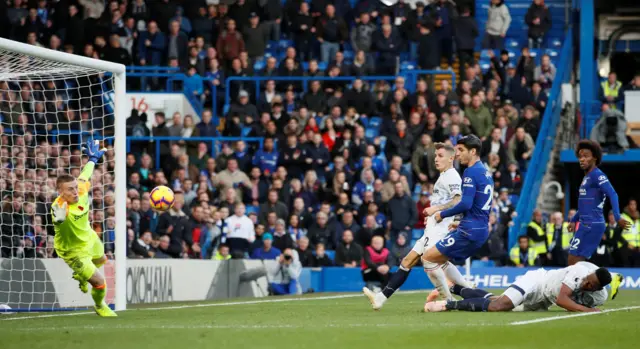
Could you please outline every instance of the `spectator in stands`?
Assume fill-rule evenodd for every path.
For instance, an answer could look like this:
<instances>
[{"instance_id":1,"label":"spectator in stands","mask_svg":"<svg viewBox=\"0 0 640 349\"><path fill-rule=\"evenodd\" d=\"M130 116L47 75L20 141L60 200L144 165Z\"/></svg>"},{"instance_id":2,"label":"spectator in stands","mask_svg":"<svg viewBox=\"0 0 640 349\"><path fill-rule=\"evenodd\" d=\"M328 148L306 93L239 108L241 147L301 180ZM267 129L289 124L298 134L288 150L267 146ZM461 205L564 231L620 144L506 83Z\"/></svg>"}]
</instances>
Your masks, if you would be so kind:
<instances>
[{"instance_id":1,"label":"spectator in stands","mask_svg":"<svg viewBox=\"0 0 640 349\"><path fill-rule=\"evenodd\" d=\"M396 74L399 54L403 44L400 36L393 32L390 24L383 24L380 33L376 34L376 37L374 41L375 45L375 49L378 53L378 59L376 63L376 70L379 75L387 76Z\"/></svg>"},{"instance_id":2,"label":"spectator in stands","mask_svg":"<svg viewBox=\"0 0 640 349\"><path fill-rule=\"evenodd\" d=\"M313 254L309 248L309 241L307 237L303 236L298 241L297 245L298 247L294 249L298 254L302 267L311 267L315 258Z\"/></svg>"},{"instance_id":3,"label":"spectator in stands","mask_svg":"<svg viewBox=\"0 0 640 349\"><path fill-rule=\"evenodd\" d=\"M148 22L146 31L140 33L138 41L138 51L137 55L140 65L144 65L157 66L162 64L163 60L166 40L164 34L158 30L158 27L156 22L152 20Z\"/></svg>"},{"instance_id":4,"label":"spectator in stands","mask_svg":"<svg viewBox=\"0 0 640 349\"><path fill-rule=\"evenodd\" d=\"M271 188L268 194L267 200L268 201L260 205L259 214L259 222L264 224L267 220L267 215L271 212L275 212L277 217L281 219L287 219L289 215L287 206L282 202L277 199L279 199L278 190Z\"/></svg>"},{"instance_id":5,"label":"spectator in stands","mask_svg":"<svg viewBox=\"0 0 640 349\"><path fill-rule=\"evenodd\" d=\"M243 197L243 191L249 189L251 186L251 182L248 176L243 172L239 170L237 161L234 157L227 160L227 168L219 173L213 179L213 185L218 188L222 192L228 188L232 188L236 189L238 195L237 196L241 198Z\"/></svg>"},{"instance_id":6,"label":"spectator in stands","mask_svg":"<svg viewBox=\"0 0 640 349\"><path fill-rule=\"evenodd\" d=\"M417 220L416 205L401 182L394 183L395 195L390 199L388 204L389 228L391 231L391 236L395 239L400 232L410 232Z\"/></svg>"},{"instance_id":7,"label":"spectator in stands","mask_svg":"<svg viewBox=\"0 0 640 349\"><path fill-rule=\"evenodd\" d=\"M453 63L453 22L458 18L458 13L454 3L447 0L438 0L431 3L429 11L435 19L435 31L439 41L440 51L443 56L447 61L449 67L451 67Z\"/></svg>"},{"instance_id":8,"label":"spectator in stands","mask_svg":"<svg viewBox=\"0 0 640 349\"><path fill-rule=\"evenodd\" d=\"M363 255L363 250L361 246L354 242L353 232L349 230L343 230L341 242L337 246L336 253L335 262L337 266L341 266L351 268L356 268L358 264L362 259Z\"/></svg>"},{"instance_id":9,"label":"spectator in stands","mask_svg":"<svg viewBox=\"0 0 640 349\"><path fill-rule=\"evenodd\" d=\"M317 39L321 44L321 61L328 63L333 56L340 50L340 45L349 38L347 25L343 19L335 15L335 7L330 4L326 6L325 15L321 17L317 23L316 28Z\"/></svg>"},{"instance_id":10,"label":"spectator in stands","mask_svg":"<svg viewBox=\"0 0 640 349\"><path fill-rule=\"evenodd\" d=\"M515 136L509 141L508 150L509 160L517 162L520 168L526 169L529 161L534 150L534 142L532 136L526 133L523 127L516 128Z\"/></svg>"},{"instance_id":11,"label":"spectator in stands","mask_svg":"<svg viewBox=\"0 0 640 349\"><path fill-rule=\"evenodd\" d=\"M486 49L504 49L504 39L511 23L511 16L508 7L504 4L504 0L491 0L491 4L488 10L488 15L486 25L486 32L484 37L482 46Z\"/></svg>"},{"instance_id":12,"label":"spectator in stands","mask_svg":"<svg viewBox=\"0 0 640 349\"><path fill-rule=\"evenodd\" d=\"M479 29L475 18L471 16L471 12L468 5L462 5L460 8L460 16L453 22L455 37L458 58L460 67L459 68L458 76L463 76L463 73L467 65L470 66L475 62L474 54L475 40L479 35Z\"/></svg>"},{"instance_id":13,"label":"spectator in stands","mask_svg":"<svg viewBox=\"0 0 640 349\"><path fill-rule=\"evenodd\" d=\"M487 159L489 154L494 154L498 155L500 159L500 163L505 164L507 161L507 149L505 145L501 140L501 136L502 134L501 129L496 127L492 131L490 137L483 142L481 154L481 159Z\"/></svg>"},{"instance_id":14,"label":"spectator in stands","mask_svg":"<svg viewBox=\"0 0 640 349\"><path fill-rule=\"evenodd\" d=\"M309 142L306 147L305 154L306 156L305 161L308 166L314 171L321 180L325 178L325 174L326 168L330 160L330 155L328 149L324 146L322 135L316 132L313 136L312 142Z\"/></svg>"},{"instance_id":15,"label":"spectator in stands","mask_svg":"<svg viewBox=\"0 0 640 349\"><path fill-rule=\"evenodd\" d=\"M168 254L173 258L180 258L182 253L182 247L183 241L189 248L193 245L191 233L192 229L190 220L183 211L184 198L182 193L176 192L174 204L172 208L160 215L156 229L156 233L161 236L166 235L171 239L168 248L164 252Z\"/></svg>"},{"instance_id":16,"label":"spectator in stands","mask_svg":"<svg viewBox=\"0 0 640 349\"><path fill-rule=\"evenodd\" d=\"M311 267L317 268L318 267L329 267L334 266L334 263L326 253L325 249L325 245L322 243L318 243L315 248L315 255L312 260L311 263Z\"/></svg>"},{"instance_id":17,"label":"spectator in stands","mask_svg":"<svg viewBox=\"0 0 640 349\"><path fill-rule=\"evenodd\" d=\"M551 27L551 17L549 9L544 3L544 0L534 0L530 6L525 16L525 23L527 24L528 28L529 48L533 48L537 49L541 48L545 36Z\"/></svg>"},{"instance_id":18,"label":"spectator in stands","mask_svg":"<svg viewBox=\"0 0 640 349\"><path fill-rule=\"evenodd\" d=\"M361 263L361 268L364 281L370 289L374 289L374 286L383 289L388 281L390 268L388 264L389 252L384 246L384 239L378 235L372 238L371 244L364 249L364 256Z\"/></svg>"},{"instance_id":19,"label":"spectator in stands","mask_svg":"<svg viewBox=\"0 0 640 349\"><path fill-rule=\"evenodd\" d=\"M545 92L549 90L554 79L556 74L556 69L555 65L551 62L551 58L548 54L544 54L541 59L541 65L537 66L534 72L534 79L539 82L540 82L541 86Z\"/></svg>"},{"instance_id":20,"label":"spectator in stands","mask_svg":"<svg viewBox=\"0 0 640 349\"><path fill-rule=\"evenodd\" d=\"M282 251L288 248L293 249L295 246L295 241L291 235L286 230L286 225L284 219L276 219L275 230L273 234L274 240L272 245Z\"/></svg>"},{"instance_id":21,"label":"spectator in stands","mask_svg":"<svg viewBox=\"0 0 640 349\"><path fill-rule=\"evenodd\" d=\"M600 99L603 104L609 104L612 109L617 108L618 103L623 100L624 94L621 82L617 80L617 74L614 72L610 72L607 81L602 82L600 88ZM555 74L555 66L554 68L554 76Z\"/></svg>"},{"instance_id":22,"label":"spectator in stands","mask_svg":"<svg viewBox=\"0 0 640 349\"><path fill-rule=\"evenodd\" d=\"M217 249L215 255L210 259L219 261L228 260L232 258L229 247L225 244L220 244Z\"/></svg>"},{"instance_id":23,"label":"spectator in stands","mask_svg":"<svg viewBox=\"0 0 640 349\"><path fill-rule=\"evenodd\" d=\"M405 119L398 119L396 122L396 132L391 135L387 141L386 146L385 153L389 162L394 155L399 155L403 163L408 163L411 161L413 145L414 140L411 134L407 132L407 127Z\"/></svg>"},{"instance_id":24,"label":"spectator in stands","mask_svg":"<svg viewBox=\"0 0 640 349\"><path fill-rule=\"evenodd\" d=\"M374 35L377 29L374 23L371 22L369 13L365 12L360 14L359 21L351 32L350 36L351 42L352 47L355 52L362 51L366 54L369 54L370 57L374 57L371 52L374 47Z\"/></svg>"},{"instance_id":25,"label":"spectator in stands","mask_svg":"<svg viewBox=\"0 0 640 349\"><path fill-rule=\"evenodd\" d=\"M508 189L514 194L519 195L522 187L523 181L522 175L518 167L518 163L515 161L510 161L505 171L501 174L500 179L500 185Z\"/></svg>"},{"instance_id":26,"label":"spectator in stands","mask_svg":"<svg viewBox=\"0 0 640 349\"><path fill-rule=\"evenodd\" d=\"M273 238L272 234L268 233L264 233L262 236L263 247L254 249L251 255L251 259L272 260L277 258L281 255L281 251L274 247L273 246Z\"/></svg>"},{"instance_id":27,"label":"spectator in stands","mask_svg":"<svg viewBox=\"0 0 640 349\"><path fill-rule=\"evenodd\" d=\"M309 4L303 0L299 5L299 10L293 18L291 25L294 38L294 44L298 51L301 61L308 61L312 59L313 41L313 35L316 31L316 29L313 25L313 19L309 11ZM287 4L294 4L297 2L287 2Z\"/></svg>"},{"instance_id":28,"label":"spectator in stands","mask_svg":"<svg viewBox=\"0 0 640 349\"><path fill-rule=\"evenodd\" d=\"M393 246L391 247L388 260L388 265L391 267L395 267L399 266L403 258L410 252L412 248L407 233L400 233L394 242Z\"/></svg>"},{"instance_id":29,"label":"spectator in stands","mask_svg":"<svg viewBox=\"0 0 640 349\"><path fill-rule=\"evenodd\" d=\"M250 244L254 241L255 237L254 223L245 215L246 211L246 206L242 203L237 203L235 206L233 215L226 219L226 224L229 228L226 237L226 244L229 245L231 252L234 256L240 253L248 252Z\"/></svg>"},{"instance_id":30,"label":"spectator in stands","mask_svg":"<svg viewBox=\"0 0 640 349\"><path fill-rule=\"evenodd\" d=\"M529 246L529 238L526 236L520 236L518 239L518 246L515 246L511 249L509 254L511 263L515 266L520 268L525 267L532 267L538 265L539 267L540 262L535 250Z\"/></svg>"},{"instance_id":31,"label":"spectator in stands","mask_svg":"<svg viewBox=\"0 0 640 349\"><path fill-rule=\"evenodd\" d=\"M167 56L170 58L177 58L180 66L185 67L187 62L188 54L188 43L189 39L185 33L181 31L181 24L176 20L172 20L170 24L168 37L167 38Z\"/></svg>"},{"instance_id":32,"label":"spectator in stands","mask_svg":"<svg viewBox=\"0 0 640 349\"><path fill-rule=\"evenodd\" d=\"M225 30L221 32L216 44L216 49L225 66L229 67L232 61L240 55L240 52L245 50L245 44L241 34L236 29L236 21L232 19L228 19Z\"/></svg>"},{"instance_id":33,"label":"spectator in stands","mask_svg":"<svg viewBox=\"0 0 640 349\"><path fill-rule=\"evenodd\" d=\"M602 107L603 112L601 116L593 127L591 131L590 139L599 143L605 152L614 153L619 153L629 148L629 143L626 136L627 124L624 114L619 110L615 108L611 108L609 104L603 104Z\"/></svg>"},{"instance_id":34,"label":"spectator in stands","mask_svg":"<svg viewBox=\"0 0 640 349\"><path fill-rule=\"evenodd\" d=\"M482 99L479 94L475 94L472 98L471 106L465 109L465 116L469 121L472 128L477 136L481 138L483 141L489 137L492 131L493 126L492 125L493 118L489 109L482 103Z\"/></svg>"},{"instance_id":35,"label":"spectator in stands","mask_svg":"<svg viewBox=\"0 0 640 349\"><path fill-rule=\"evenodd\" d=\"M243 29L243 36L245 43L245 47L252 62L262 60L268 43L269 30L265 23L260 23L260 17L253 11L249 16L249 25Z\"/></svg>"},{"instance_id":36,"label":"spectator in stands","mask_svg":"<svg viewBox=\"0 0 640 349\"><path fill-rule=\"evenodd\" d=\"M317 245L318 243L322 243L326 247L332 248L335 246L334 241L332 237L333 235L331 227L328 224L328 215L324 212L317 212L315 222L311 224L309 228L308 235L310 241L313 246Z\"/></svg>"},{"instance_id":37,"label":"spectator in stands","mask_svg":"<svg viewBox=\"0 0 640 349\"><path fill-rule=\"evenodd\" d=\"M563 266L567 264L568 253L572 236L568 229L569 223L565 222L561 212L554 212L551 216L551 222L547 223L546 227L546 231L549 244L549 252L551 256L550 264L556 266Z\"/></svg>"},{"instance_id":38,"label":"spectator in stands","mask_svg":"<svg viewBox=\"0 0 640 349\"><path fill-rule=\"evenodd\" d=\"M355 221L353 211L349 210L343 210L341 221L335 224L335 243L338 247L341 239L344 241L344 231L350 231L352 235L352 239L353 241L353 236L357 236L361 228L359 224Z\"/></svg>"}]
</instances>

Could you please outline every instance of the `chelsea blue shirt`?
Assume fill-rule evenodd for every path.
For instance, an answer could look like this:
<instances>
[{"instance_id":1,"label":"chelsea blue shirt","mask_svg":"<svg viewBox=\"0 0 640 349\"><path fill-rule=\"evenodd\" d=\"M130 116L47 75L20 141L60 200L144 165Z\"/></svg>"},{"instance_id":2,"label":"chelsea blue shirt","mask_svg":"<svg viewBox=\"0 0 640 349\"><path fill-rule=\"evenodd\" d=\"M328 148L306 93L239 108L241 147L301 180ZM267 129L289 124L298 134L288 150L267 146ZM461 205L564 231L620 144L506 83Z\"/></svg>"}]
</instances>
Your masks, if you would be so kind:
<instances>
[{"instance_id":1,"label":"chelsea blue shirt","mask_svg":"<svg viewBox=\"0 0 640 349\"><path fill-rule=\"evenodd\" d=\"M276 171L279 154L275 149L270 152L268 152L262 149L259 149L254 156L253 161L253 165L259 167L265 176L269 176Z\"/></svg>"},{"instance_id":2,"label":"chelsea blue shirt","mask_svg":"<svg viewBox=\"0 0 640 349\"><path fill-rule=\"evenodd\" d=\"M600 169L596 167L591 171L585 175L579 189L578 206L578 211L572 219L571 222L578 222L603 223L605 222L603 211L606 198L609 197L610 201L616 221L620 220L620 213L619 209L618 196L607 177Z\"/></svg>"},{"instance_id":3,"label":"chelsea blue shirt","mask_svg":"<svg viewBox=\"0 0 640 349\"><path fill-rule=\"evenodd\" d=\"M465 232L470 233L483 233L472 238L484 239L488 233L488 222L492 204L494 184L491 173L485 167L480 160L475 163L463 172L462 187L462 197L460 202L455 206L441 212L441 217L444 218L454 216L461 213L463 214L459 227L459 229Z\"/></svg>"}]
</instances>

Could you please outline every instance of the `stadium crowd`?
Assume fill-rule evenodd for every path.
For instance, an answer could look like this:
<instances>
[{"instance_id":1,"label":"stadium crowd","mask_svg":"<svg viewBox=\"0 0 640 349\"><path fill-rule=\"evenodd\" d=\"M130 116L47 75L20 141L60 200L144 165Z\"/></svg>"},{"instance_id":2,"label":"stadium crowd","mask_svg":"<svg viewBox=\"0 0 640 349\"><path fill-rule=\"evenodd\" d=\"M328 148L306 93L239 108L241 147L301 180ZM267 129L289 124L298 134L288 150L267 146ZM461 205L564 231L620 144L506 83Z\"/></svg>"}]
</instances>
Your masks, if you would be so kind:
<instances>
[{"instance_id":1,"label":"stadium crowd","mask_svg":"<svg viewBox=\"0 0 640 349\"><path fill-rule=\"evenodd\" d=\"M13 0L2 25L3 35L32 44L126 64L179 67L188 74L184 89L211 107L214 88L219 99L225 95L225 78L232 76L315 77L354 76L352 82L312 81L305 88L300 81L265 81L259 98L252 84L232 83L228 92L234 101L222 118L222 103L215 104L220 110L205 109L197 123L193 115L147 115L134 109L127 122L128 135L182 137L183 141L162 143L160 159L152 159L150 147L136 143L127 156L127 201L128 255L132 258L274 258L287 248L296 249L303 266L379 267L368 256L368 251L389 248L388 266L397 265L424 228L424 214L438 174L434 164L434 142L456 143L463 135L474 133L483 139L482 159L496 181L488 242L475 258L502 265L553 264L552 243L565 255L569 245L557 243L553 231L569 220L554 214L554 225L544 227L544 249L535 250L536 258L517 256L507 246L508 231L556 70L548 54L536 60L525 46L516 61L505 50L489 53L490 67L483 72L474 54L475 38L483 38L483 46L502 50L511 19L505 3L493 0L486 28L478 28L468 3L440 0L429 3L398 0L392 7L375 0L360 0L353 9L347 1L305 1L239 0L229 4L223 1L109 1L84 0L35 3ZM66 102L75 96L46 96L57 88L54 83L3 87L0 103L4 127L1 154L3 165L2 256L54 257L46 205L55 196L55 176L70 166L77 172L83 160L72 139L56 143L37 137L39 126L108 133L113 121L90 108L103 103L84 99L78 87L76 104ZM94 173L92 228L103 236L108 253L113 253L113 151L108 152L106 162ZM407 55L424 69L459 67L457 87L444 80L437 86L430 77L421 77L410 89L404 77L369 84L358 77L374 75L396 75L400 56ZM543 1L535 0L530 10L530 45L538 48L551 21ZM162 215L150 209L149 192L156 185L168 185L177 193L174 207ZM189 141L190 137L214 137L222 135L263 137L263 147L242 141L224 143L214 157L208 143ZM267 56L268 45L285 36L294 42L280 57ZM522 241L521 252L540 245L538 230ZM637 211L629 204L627 213L637 219ZM638 245L630 246L631 255L638 256ZM44 93L22 93L30 88Z\"/></svg>"}]
</instances>

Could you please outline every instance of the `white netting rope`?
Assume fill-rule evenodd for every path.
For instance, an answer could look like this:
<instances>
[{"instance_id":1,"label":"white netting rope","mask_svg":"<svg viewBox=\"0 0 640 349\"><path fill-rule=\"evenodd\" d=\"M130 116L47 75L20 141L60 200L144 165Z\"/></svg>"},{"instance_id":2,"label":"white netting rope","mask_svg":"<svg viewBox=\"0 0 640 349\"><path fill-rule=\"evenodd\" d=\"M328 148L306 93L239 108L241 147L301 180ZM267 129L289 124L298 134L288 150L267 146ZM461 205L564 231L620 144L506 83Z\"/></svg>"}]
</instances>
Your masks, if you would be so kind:
<instances>
[{"instance_id":1,"label":"white netting rope","mask_svg":"<svg viewBox=\"0 0 640 349\"><path fill-rule=\"evenodd\" d=\"M80 293L76 281L71 279L72 270L55 256L53 245L54 230L50 215L50 204L57 196L55 182L58 175L67 173L77 177L87 160L82 154L81 147L90 139L100 140L109 150L94 172L90 194L92 207L88 214L92 227L102 239L108 256L113 259L115 233L115 191L113 137L114 132L113 77L101 71L15 53L0 49L0 193L1 197L0 232L0 304L7 304L12 308L38 310L92 305L91 296ZM112 266L106 265L104 272L109 284L113 285L114 272Z\"/></svg>"}]
</instances>

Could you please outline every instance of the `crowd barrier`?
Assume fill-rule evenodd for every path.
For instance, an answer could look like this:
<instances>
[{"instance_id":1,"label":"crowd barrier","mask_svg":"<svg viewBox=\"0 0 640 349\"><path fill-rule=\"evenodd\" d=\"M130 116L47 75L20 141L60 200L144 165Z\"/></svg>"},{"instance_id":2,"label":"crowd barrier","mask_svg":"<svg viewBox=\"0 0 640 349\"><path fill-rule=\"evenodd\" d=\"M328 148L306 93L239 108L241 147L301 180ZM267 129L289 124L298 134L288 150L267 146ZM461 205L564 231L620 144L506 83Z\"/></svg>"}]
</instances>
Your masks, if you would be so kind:
<instances>
[{"instance_id":1,"label":"crowd barrier","mask_svg":"<svg viewBox=\"0 0 640 349\"><path fill-rule=\"evenodd\" d=\"M243 297L254 298L268 296L268 280L264 269L265 265L277 261L245 260L215 261L207 260L158 259L129 259L127 263L127 304L216 300ZM80 292L76 282L71 279L71 272L62 259L0 259L0 304L7 304L12 308L29 308L46 309L91 306L91 297ZM304 268L299 280L301 288L305 292L311 289L315 292L360 292L364 284L359 268L328 267L324 268ZM504 289L530 269L524 268L505 267L501 268L472 268L470 278L479 288ZM422 268L415 268L401 290L425 290L433 288ZM640 290L640 269L610 269L624 275L622 289ZM102 269L108 281L108 302L113 300L114 265L110 262Z\"/></svg>"}]
</instances>

